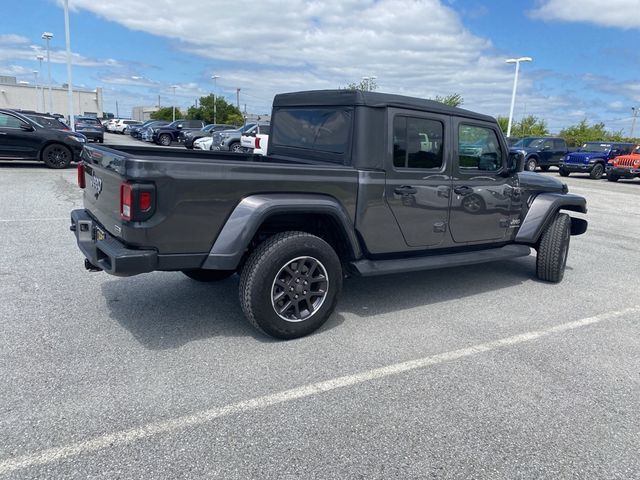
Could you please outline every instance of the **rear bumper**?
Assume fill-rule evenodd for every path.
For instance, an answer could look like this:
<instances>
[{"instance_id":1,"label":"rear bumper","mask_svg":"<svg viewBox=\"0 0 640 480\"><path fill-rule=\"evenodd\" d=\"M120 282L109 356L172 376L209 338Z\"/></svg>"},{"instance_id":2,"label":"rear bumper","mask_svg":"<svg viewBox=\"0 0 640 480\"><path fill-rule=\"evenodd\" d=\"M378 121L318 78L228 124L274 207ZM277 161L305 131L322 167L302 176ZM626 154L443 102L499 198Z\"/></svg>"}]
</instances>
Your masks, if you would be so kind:
<instances>
[{"instance_id":1,"label":"rear bumper","mask_svg":"<svg viewBox=\"0 0 640 480\"><path fill-rule=\"evenodd\" d=\"M154 250L141 250L129 248L116 238L111 235L83 209L71 211L71 229L75 235L78 246L86 258L92 265L101 269L110 274L118 276L129 276L151 272L157 269L158 263L158 253Z\"/></svg>"}]
</instances>

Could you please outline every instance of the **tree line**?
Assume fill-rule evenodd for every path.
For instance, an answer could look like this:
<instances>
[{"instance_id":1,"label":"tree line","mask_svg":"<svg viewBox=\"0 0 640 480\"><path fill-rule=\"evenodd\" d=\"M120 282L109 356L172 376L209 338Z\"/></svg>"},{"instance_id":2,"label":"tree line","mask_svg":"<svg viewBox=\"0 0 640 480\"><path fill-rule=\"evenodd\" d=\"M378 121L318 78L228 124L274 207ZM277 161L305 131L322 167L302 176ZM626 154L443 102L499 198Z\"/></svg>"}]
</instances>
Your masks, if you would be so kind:
<instances>
[{"instance_id":1,"label":"tree line","mask_svg":"<svg viewBox=\"0 0 640 480\"><path fill-rule=\"evenodd\" d=\"M182 112L177 106L174 114L176 119L201 120L208 124L214 123L214 94L200 97L197 107L193 106L189 107L186 112ZM234 105L229 103L221 96L215 97L215 119L218 124L241 125L244 123L244 118L240 110ZM150 118L156 120L171 121L173 118L173 106L169 107L163 107L151 114Z\"/></svg>"}]
</instances>

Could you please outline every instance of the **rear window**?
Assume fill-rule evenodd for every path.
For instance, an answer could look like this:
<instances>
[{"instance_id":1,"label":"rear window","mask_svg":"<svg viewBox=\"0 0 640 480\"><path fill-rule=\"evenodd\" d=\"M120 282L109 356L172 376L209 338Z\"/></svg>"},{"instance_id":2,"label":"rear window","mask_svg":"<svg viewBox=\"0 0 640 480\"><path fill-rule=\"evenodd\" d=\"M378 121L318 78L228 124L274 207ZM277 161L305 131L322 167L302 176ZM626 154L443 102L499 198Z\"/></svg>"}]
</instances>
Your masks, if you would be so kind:
<instances>
[{"instance_id":1,"label":"rear window","mask_svg":"<svg viewBox=\"0 0 640 480\"><path fill-rule=\"evenodd\" d=\"M339 163L343 163L345 155L349 152L351 128L353 121L353 108L339 107L298 108L279 108L275 113L275 119L272 123L273 129L271 136L273 152L277 153L278 149L298 149L327 154L319 158ZM280 153L286 154L288 152L282 151Z\"/></svg>"}]
</instances>

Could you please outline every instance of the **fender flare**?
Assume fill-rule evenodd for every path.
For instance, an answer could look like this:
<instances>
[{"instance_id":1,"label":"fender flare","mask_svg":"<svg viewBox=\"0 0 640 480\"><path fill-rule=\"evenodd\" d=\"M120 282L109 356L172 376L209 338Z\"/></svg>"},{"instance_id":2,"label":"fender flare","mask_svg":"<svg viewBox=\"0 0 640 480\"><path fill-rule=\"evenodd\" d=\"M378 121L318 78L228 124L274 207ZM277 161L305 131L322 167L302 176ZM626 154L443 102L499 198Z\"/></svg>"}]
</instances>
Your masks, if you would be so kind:
<instances>
[{"instance_id":1,"label":"fender flare","mask_svg":"<svg viewBox=\"0 0 640 480\"><path fill-rule=\"evenodd\" d=\"M557 212L561 210L569 210L587 214L586 199L578 195L566 193L541 193L535 197L515 238L515 242L531 245L535 245L538 241L545 228L554 217ZM587 228L587 220L576 218L572 218L572 235L578 235L584 233Z\"/></svg>"},{"instance_id":2,"label":"fender flare","mask_svg":"<svg viewBox=\"0 0 640 480\"><path fill-rule=\"evenodd\" d=\"M202 267L206 269L223 270L233 270L237 268L249 244L260 227L269 217L275 214L292 213L318 213L331 215L342 229L348 241L351 256L355 259L361 257L361 249L354 228L353 221L339 202L334 198L327 195L313 194L258 194L243 198L230 215L216 239Z\"/></svg>"}]
</instances>

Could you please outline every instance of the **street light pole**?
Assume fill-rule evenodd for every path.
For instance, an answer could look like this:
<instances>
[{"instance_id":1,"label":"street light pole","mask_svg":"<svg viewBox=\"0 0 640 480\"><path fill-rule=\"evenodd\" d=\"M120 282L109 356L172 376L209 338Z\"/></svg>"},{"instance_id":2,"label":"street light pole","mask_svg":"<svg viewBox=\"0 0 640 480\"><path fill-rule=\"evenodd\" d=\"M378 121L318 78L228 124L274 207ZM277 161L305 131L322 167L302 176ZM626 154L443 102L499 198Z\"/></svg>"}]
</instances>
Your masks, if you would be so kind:
<instances>
[{"instance_id":1,"label":"street light pole","mask_svg":"<svg viewBox=\"0 0 640 480\"><path fill-rule=\"evenodd\" d=\"M72 73L71 58L70 35L70 30L69 11L68 0L64 0L64 11L65 33L66 53L68 96L68 104L69 120L72 131L75 131L75 123L73 105Z\"/></svg>"},{"instance_id":2,"label":"street light pole","mask_svg":"<svg viewBox=\"0 0 640 480\"><path fill-rule=\"evenodd\" d=\"M35 109L37 112L39 108L38 91L38 73L40 73L36 70L33 71L34 76L35 96Z\"/></svg>"},{"instance_id":3,"label":"street light pole","mask_svg":"<svg viewBox=\"0 0 640 480\"><path fill-rule=\"evenodd\" d=\"M40 90L41 90L42 104L42 110L40 111L44 112L46 108L45 104L44 93L44 87L42 84ZM36 58L39 62L39 72L42 72L42 61L44 60L44 56L42 55L37 55ZM37 110L40 110L40 103L38 100L38 106Z\"/></svg>"},{"instance_id":4,"label":"street light pole","mask_svg":"<svg viewBox=\"0 0 640 480\"><path fill-rule=\"evenodd\" d=\"M173 122L175 122L175 114L176 110L175 106L176 94L176 87L175 85L171 87L173 90L173 114L172 119L173 117Z\"/></svg>"},{"instance_id":5,"label":"street light pole","mask_svg":"<svg viewBox=\"0 0 640 480\"><path fill-rule=\"evenodd\" d=\"M518 78L519 68L520 62L531 62L533 59L530 57L522 57L515 59L510 59L506 60L506 63L515 63L516 65L512 95L508 125L507 133L507 137L511 137L511 130L512 126L515 103L515 99L516 95Z\"/></svg>"},{"instance_id":6,"label":"street light pole","mask_svg":"<svg viewBox=\"0 0 640 480\"><path fill-rule=\"evenodd\" d=\"M217 98L216 94L217 88L217 79L221 77L217 75L212 75L211 78L213 79L214 83L214 90L213 94L214 104L214 124L217 124Z\"/></svg>"},{"instance_id":7,"label":"street light pole","mask_svg":"<svg viewBox=\"0 0 640 480\"><path fill-rule=\"evenodd\" d=\"M634 134L636 123L637 116L640 109L639 107L632 107L633 117L631 129L630 134L630 138L634 139Z\"/></svg>"},{"instance_id":8,"label":"street light pole","mask_svg":"<svg viewBox=\"0 0 640 480\"><path fill-rule=\"evenodd\" d=\"M52 96L51 71L50 48L50 41L53 37L53 34L49 32L44 32L41 38L45 40L46 44L47 55L48 75L48 85L49 107L49 113L53 113Z\"/></svg>"}]
</instances>

